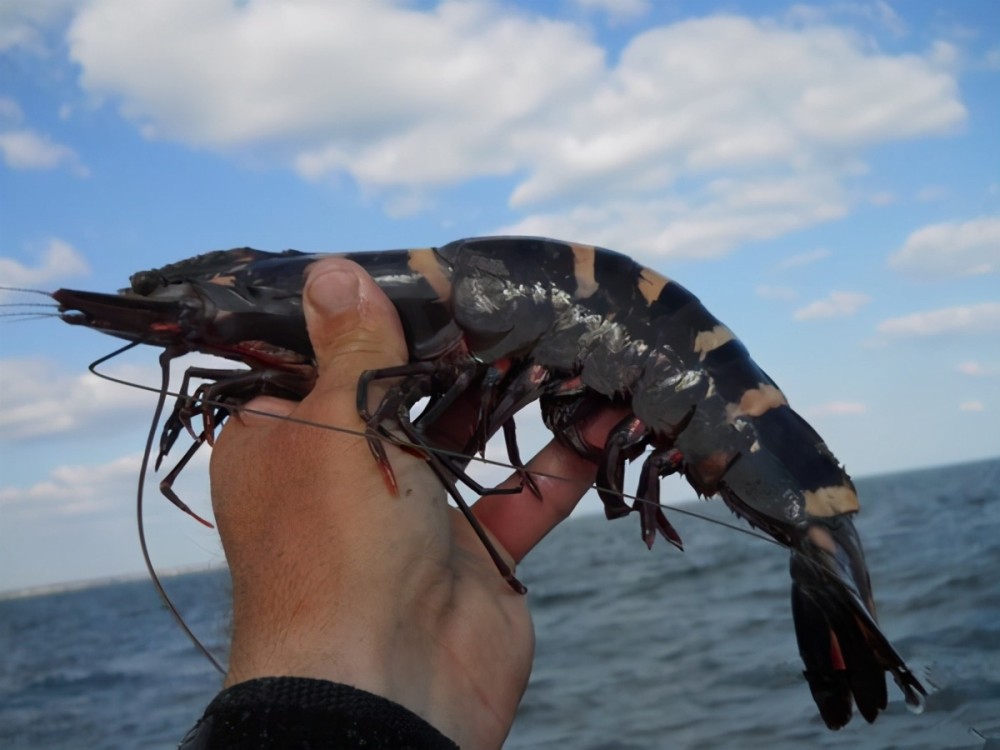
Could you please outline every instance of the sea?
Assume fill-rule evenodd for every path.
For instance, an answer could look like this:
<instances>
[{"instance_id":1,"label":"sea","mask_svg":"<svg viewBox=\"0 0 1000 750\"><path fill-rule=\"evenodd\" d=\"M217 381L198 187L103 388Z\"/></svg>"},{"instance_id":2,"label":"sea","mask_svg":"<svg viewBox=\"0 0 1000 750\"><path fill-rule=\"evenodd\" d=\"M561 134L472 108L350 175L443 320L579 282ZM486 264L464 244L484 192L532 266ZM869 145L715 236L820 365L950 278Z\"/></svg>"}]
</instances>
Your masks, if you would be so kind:
<instances>
[{"instance_id":1,"label":"sea","mask_svg":"<svg viewBox=\"0 0 1000 750\"><path fill-rule=\"evenodd\" d=\"M686 542L683 553L659 541L650 552L641 542L636 517L608 522L598 515L573 518L555 530L518 570L528 589L538 640L534 671L506 749L575 748L594 750L768 748L864 748L922 750L995 750L1000 747L1000 463L1000 459L858 480L864 508L856 521L864 542L883 629L931 693L921 715L908 711L891 680L889 708L871 726L858 716L844 729L833 733L821 722L801 673L790 613L787 551L759 539L678 511L692 511L742 526L718 501L684 505L668 514ZM220 678L174 623L147 580L96 584L82 589L0 599L0 748L7 750L173 748L219 689ZM223 569L169 577L165 585L192 628L224 660L229 627L228 576Z\"/></svg>"}]
</instances>

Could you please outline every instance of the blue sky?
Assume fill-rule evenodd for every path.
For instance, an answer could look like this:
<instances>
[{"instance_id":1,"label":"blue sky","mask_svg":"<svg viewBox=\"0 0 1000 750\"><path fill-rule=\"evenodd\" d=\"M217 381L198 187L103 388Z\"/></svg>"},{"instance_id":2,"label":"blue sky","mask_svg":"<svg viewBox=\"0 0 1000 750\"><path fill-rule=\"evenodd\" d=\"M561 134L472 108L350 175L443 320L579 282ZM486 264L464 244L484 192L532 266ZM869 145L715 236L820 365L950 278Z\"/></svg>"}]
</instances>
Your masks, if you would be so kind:
<instances>
[{"instance_id":1,"label":"blue sky","mask_svg":"<svg viewBox=\"0 0 1000 750\"><path fill-rule=\"evenodd\" d=\"M0 11L0 284L49 290L64 286L112 292L126 284L129 274L212 249L240 246L340 251L441 244L463 236L500 233L538 234L613 247L682 282L732 328L855 476L1000 455L1000 70L1000 4L976 2L646 2L642 0L564 0L549 3L221 0L10 0ZM93 379L85 365L111 349L114 341L50 320L4 321L0 333L0 590L141 571L132 523L135 474L152 401L146 394ZM217 539L153 495L149 498L153 553L164 567L222 560ZM154 350L108 366L113 372L156 383ZM203 511L207 506L204 459L181 484L183 497ZM521 431L530 447L545 439L535 428ZM694 493L673 483L670 498L684 501ZM6 294L4 302L36 301L28 295Z\"/></svg>"}]
</instances>

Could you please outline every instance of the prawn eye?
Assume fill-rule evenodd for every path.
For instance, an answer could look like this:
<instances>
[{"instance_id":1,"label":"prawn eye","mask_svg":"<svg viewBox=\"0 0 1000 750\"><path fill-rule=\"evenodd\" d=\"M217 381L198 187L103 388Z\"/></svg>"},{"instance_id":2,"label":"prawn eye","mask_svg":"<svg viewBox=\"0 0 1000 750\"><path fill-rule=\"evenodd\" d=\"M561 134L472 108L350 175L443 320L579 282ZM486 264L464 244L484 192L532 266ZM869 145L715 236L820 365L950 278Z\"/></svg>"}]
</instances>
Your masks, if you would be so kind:
<instances>
[{"instance_id":1,"label":"prawn eye","mask_svg":"<svg viewBox=\"0 0 1000 750\"><path fill-rule=\"evenodd\" d=\"M136 294L146 296L150 294L160 287L165 285L165 278L157 271L143 271L130 276L131 291Z\"/></svg>"}]
</instances>

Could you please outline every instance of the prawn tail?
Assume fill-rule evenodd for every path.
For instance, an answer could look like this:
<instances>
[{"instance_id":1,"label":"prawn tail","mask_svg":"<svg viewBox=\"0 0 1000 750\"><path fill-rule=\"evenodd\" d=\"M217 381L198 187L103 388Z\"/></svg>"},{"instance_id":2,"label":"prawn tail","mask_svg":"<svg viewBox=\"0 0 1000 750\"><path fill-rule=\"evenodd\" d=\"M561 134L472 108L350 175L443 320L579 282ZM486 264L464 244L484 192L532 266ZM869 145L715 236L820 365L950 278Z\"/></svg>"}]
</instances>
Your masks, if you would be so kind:
<instances>
[{"instance_id":1,"label":"prawn tail","mask_svg":"<svg viewBox=\"0 0 1000 750\"><path fill-rule=\"evenodd\" d=\"M881 631L877 623L870 583L859 538L849 515L811 519L803 539L791 549L790 571L792 579L791 604L798 646L805 668L804 675L823 720L830 729L839 729L851 719L853 704L870 724L887 705L885 672L890 671L913 711L921 711L926 692Z\"/></svg>"}]
</instances>

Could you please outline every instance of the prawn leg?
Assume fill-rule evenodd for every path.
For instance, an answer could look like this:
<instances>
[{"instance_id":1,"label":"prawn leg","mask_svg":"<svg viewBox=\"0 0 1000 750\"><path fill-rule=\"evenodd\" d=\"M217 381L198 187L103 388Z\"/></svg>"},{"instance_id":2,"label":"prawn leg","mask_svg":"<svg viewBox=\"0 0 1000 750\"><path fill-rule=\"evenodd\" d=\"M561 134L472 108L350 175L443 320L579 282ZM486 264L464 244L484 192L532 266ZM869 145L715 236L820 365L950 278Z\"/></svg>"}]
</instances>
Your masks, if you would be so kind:
<instances>
[{"instance_id":1,"label":"prawn leg","mask_svg":"<svg viewBox=\"0 0 1000 750\"><path fill-rule=\"evenodd\" d=\"M312 388L312 381L294 372L256 368L251 370L241 369L219 369L192 367L186 370L173 410L165 422L161 435L160 447L154 468L158 469L163 459L169 452L182 430L186 429L195 440L199 438L191 424L192 418L200 413L203 418L205 438L209 445L213 445L215 430L229 413L229 409L221 409L214 414L211 407L227 402L237 406L259 395L291 396L300 399ZM214 381L202 384L192 393L188 393L192 379Z\"/></svg>"},{"instance_id":2,"label":"prawn leg","mask_svg":"<svg viewBox=\"0 0 1000 750\"><path fill-rule=\"evenodd\" d=\"M674 448L661 448L653 451L645 460L641 472L637 493L637 498L632 507L640 515L642 539L651 550L657 531L670 543L683 551L683 543L681 537L667 519L660 504L660 478L676 473L683 466L683 458L680 452Z\"/></svg>"},{"instance_id":3,"label":"prawn leg","mask_svg":"<svg viewBox=\"0 0 1000 750\"><path fill-rule=\"evenodd\" d=\"M621 420L610 432L606 441L603 457L598 467L597 482L597 491L602 500L608 519L628 514L628 507L622 500L624 481L625 464L640 455L645 449L651 433L637 416L630 414Z\"/></svg>"},{"instance_id":4,"label":"prawn leg","mask_svg":"<svg viewBox=\"0 0 1000 750\"><path fill-rule=\"evenodd\" d=\"M516 593L525 594L528 590L514 575L512 570L500 554L456 486L455 479L460 480L480 495L513 494L521 492L523 488L495 489L485 488L465 473L463 467L450 457L439 454L410 420L409 407L425 394L435 372L423 372L419 375L411 375L402 383L392 387L369 418L369 428L389 437L388 423L398 428L412 445L422 450L421 454L471 526L503 578ZM381 371L367 371L359 384L359 404L367 402L367 389L371 382L382 377L398 377L406 365ZM456 381L441 400L452 403L457 396L453 391L462 392L467 384L465 379L456 377ZM369 438L369 446L374 439L384 455L381 439ZM393 475L391 488L398 496L398 488ZM383 472L392 470L386 462Z\"/></svg>"},{"instance_id":5,"label":"prawn leg","mask_svg":"<svg viewBox=\"0 0 1000 750\"><path fill-rule=\"evenodd\" d=\"M446 455L441 455L418 428L412 424L408 409L421 398L430 394L439 382L439 376L450 374L452 382L434 404L431 411L440 415L466 390L473 379L475 362L465 366L443 363L419 362L389 368L366 371L359 380L357 399L359 415L366 421L369 434L367 438L370 449L384 475L388 487L394 494L398 494L398 487L381 438L392 439L391 428L400 428L420 457L447 470L452 476L480 495L518 494L523 488L517 487L503 489L483 487L464 470L465 463ZM368 391L372 382L382 379L404 377L404 381L391 387L374 411L368 410Z\"/></svg>"},{"instance_id":6,"label":"prawn leg","mask_svg":"<svg viewBox=\"0 0 1000 750\"><path fill-rule=\"evenodd\" d=\"M176 480L200 447L207 442L208 432L207 427L197 436L179 461L163 478L159 484L160 492L173 504L181 510L191 516L196 520L209 528L213 528L213 524L203 518L196 513L184 502L180 498L174 490L173 485ZM215 416L216 424L220 423L225 417L226 409L219 408Z\"/></svg>"}]
</instances>

